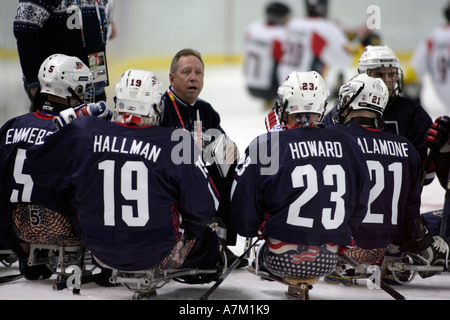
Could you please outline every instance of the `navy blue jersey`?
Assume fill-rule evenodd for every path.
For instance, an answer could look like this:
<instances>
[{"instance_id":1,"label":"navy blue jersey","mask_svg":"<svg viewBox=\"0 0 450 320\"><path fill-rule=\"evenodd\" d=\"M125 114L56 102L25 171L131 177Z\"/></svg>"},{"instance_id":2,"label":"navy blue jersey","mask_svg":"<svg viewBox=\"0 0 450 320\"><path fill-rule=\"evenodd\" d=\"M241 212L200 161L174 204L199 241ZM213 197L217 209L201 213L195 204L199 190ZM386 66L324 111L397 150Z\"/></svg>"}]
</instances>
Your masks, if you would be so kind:
<instances>
[{"instance_id":1,"label":"navy blue jersey","mask_svg":"<svg viewBox=\"0 0 450 320\"><path fill-rule=\"evenodd\" d=\"M405 97L396 97L389 100L380 121L380 126L384 131L400 135L408 139L414 146L419 153L422 161L424 161L427 155L427 148L424 143L425 137L433 121L420 104L413 100ZM333 124L332 117L334 110L331 110L324 118L323 122L326 126Z\"/></svg>"},{"instance_id":2,"label":"navy blue jersey","mask_svg":"<svg viewBox=\"0 0 450 320\"><path fill-rule=\"evenodd\" d=\"M351 231L359 226L367 210L367 203L369 192L369 177L363 154L353 138L344 132L323 128L302 128L288 130L281 132L273 132L260 136L249 145L244 156L236 169L232 192L232 221L237 232L244 237L267 236L289 243L319 246L326 243L332 243L338 245L352 245Z\"/></svg>"},{"instance_id":3,"label":"navy blue jersey","mask_svg":"<svg viewBox=\"0 0 450 320\"><path fill-rule=\"evenodd\" d=\"M416 148L422 160L426 158L428 150L424 143L424 140L427 133L433 122L431 118L419 103L411 99L404 97L396 97L391 100L391 98L384 111L381 121L381 126L385 132L389 132L406 137Z\"/></svg>"},{"instance_id":4,"label":"navy blue jersey","mask_svg":"<svg viewBox=\"0 0 450 320\"><path fill-rule=\"evenodd\" d=\"M421 189L420 183L421 177L421 161L418 153L411 142L402 136L384 132L378 129L368 129L353 123L346 125L335 125L330 127L344 130L354 136L365 155L371 180L370 184L371 188L368 209L362 224L354 233L356 244L365 249L382 248L386 247L396 239L400 237L405 230L406 233L407 222L420 217Z\"/></svg>"},{"instance_id":5,"label":"navy blue jersey","mask_svg":"<svg viewBox=\"0 0 450 320\"><path fill-rule=\"evenodd\" d=\"M43 143L45 137L53 133L57 129L52 121L53 116L47 115L38 111L34 113L28 113L10 120L6 122L0 130L0 180L2 183L0 195L0 227L4 236L9 235L0 242L7 243L14 237L12 231L12 206L17 203L31 203L41 205L46 204L46 207L62 214L70 214L68 207L58 199L61 198L53 190L36 185L30 175L27 165L26 151L29 147ZM50 167L54 166L55 162L51 162Z\"/></svg>"},{"instance_id":6,"label":"navy blue jersey","mask_svg":"<svg viewBox=\"0 0 450 320\"><path fill-rule=\"evenodd\" d=\"M77 119L54 134L48 137L43 145L30 148L27 154L33 179L38 183L46 186L58 188L69 188L72 194L69 200L76 210L76 223L80 229L82 242L99 260L111 267L128 271L146 269L156 266L168 255L175 245L183 236L198 234L204 230L204 226L187 222L186 217L210 220L216 212L218 199L208 173L195 150L191 135L179 129L176 135L173 129L155 126L140 128L132 128L93 117L83 117Z\"/></svg>"},{"instance_id":7,"label":"navy blue jersey","mask_svg":"<svg viewBox=\"0 0 450 320\"><path fill-rule=\"evenodd\" d=\"M216 129L224 132L220 125L220 116L209 103L198 98L192 106L187 104L181 100L169 89L162 97L164 108L160 126L175 128L183 128L195 134L196 129L195 128L197 122L201 122L201 130L203 133L209 129ZM169 93L169 91L172 95L172 98Z\"/></svg>"}]
</instances>

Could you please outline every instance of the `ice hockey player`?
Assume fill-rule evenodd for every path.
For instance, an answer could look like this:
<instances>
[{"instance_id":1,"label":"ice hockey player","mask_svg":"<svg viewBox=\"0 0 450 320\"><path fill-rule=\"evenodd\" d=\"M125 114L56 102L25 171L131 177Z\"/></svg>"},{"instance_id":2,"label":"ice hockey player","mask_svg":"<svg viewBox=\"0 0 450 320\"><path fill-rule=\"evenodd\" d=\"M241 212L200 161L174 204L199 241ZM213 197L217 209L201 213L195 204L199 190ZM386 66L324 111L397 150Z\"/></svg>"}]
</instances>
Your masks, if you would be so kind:
<instances>
[{"instance_id":1,"label":"ice hockey player","mask_svg":"<svg viewBox=\"0 0 450 320\"><path fill-rule=\"evenodd\" d=\"M323 79L317 72L292 72L278 89L280 117L283 126L281 131L270 132L260 136L250 144L236 169L233 185L231 202L233 223L238 233L244 237L259 237L264 239L265 243L259 252L259 260L260 268L276 276L283 278L317 278L332 272L338 260L338 246L354 245L351 232L359 226L367 211L370 182L367 168L362 151L354 139L343 131L324 128L320 122L326 107L329 92ZM279 164L271 170L267 170L271 161ZM270 156L261 154L261 150L270 150Z\"/></svg>"},{"instance_id":2,"label":"ice hockey player","mask_svg":"<svg viewBox=\"0 0 450 320\"><path fill-rule=\"evenodd\" d=\"M326 79L329 90L334 90L336 80L328 76L327 71L333 69L338 72L345 72L350 65L352 58L349 45L348 40L343 30L335 23L327 18L329 5L327 0L304 0L305 8L308 16L292 18L286 26L287 30L286 40L284 44L283 56L279 68L279 79L283 79L293 71L315 71L319 73Z\"/></svg>"},{"instance_id":3,"label":"ice hockey player","mask_svg":"<svg viewBox=\"0 0 450 320\"><path fill-rule=\"evenodd\" d=\"M22 115L14 118L5 123L0 131L0 179L3 185L3 191L0 197L1 211L0 217L1 243L14 250L19 257L21 271L27 279L48 278L51 274L50 270L43 265L29 267L26 262L30 243L56 245L67 245L76 244L80 242L72 227L68 209L61 200L57 198L52 190L35 184L29 173L28 166L28 160L25 153L28 148L34 145L42 144L45 138L53 133L56 129L53 119L60 112L76 106L81 113L95 109L104 108L99 114L107 111L105 104L88 106L84 104L84 94L91 81L91 72L79 58L59 54L49 56L43 63L39 71L39 80L43 95L46 101L41 105L36 106L36 112Z\"/></svg>"},{"instance_id":4,"label":"ice hockey player","mask_svg":"<svg viewBox=\"0 0 450 320\"><path fill-rule=\"evenodd\" d=\"M73 217L76 228L80 233L82 242L101 266L126 271L137 271L151 268L172 269L183 267L215 268L219 262L219 248L216 234L205 225L192 221L201 220L209 221L216 212L218 199L201 159L191 136L186 131L160 127L162 85L151 71L129 69L125 72L116 86L115 108L115 122L107 122L94 117L81 117L68 124L46 139L45 143L28 150L27 155L30 161L30 173L36 184L67 191L71 196L69 200L76 213ZM58 158L61 165L48 166Z\"/></svg>"},{"instance_id":5,"label":"ice hockey player","mask_svg":"<svg viewBox=\"0 0 450 320\"><path fill-rule=\"evenodd\" d=\"M384 81L389 90L389 99L382 117L379 122L380 127L385 131L404 136L413 144L419 153L424 166L427 155L427 149L423 140L433 121L428 114L418 102L409 98L402 96L403 86L403 74L398 57L395 54L392 49L387 46L367 46L360 57L358 64L358 73L365 73L371 77L380 78ZM424 181L424 185L431 183L435 175L433 167L429 167ZM333 123L332 119L334 110L327 114L324 120L325 126Z\"/></svg>"},{"instance_id":6,"label":"ice hockey player","mask_svg":"<svg viewBox=\"0 0 450 320\"><path fill-rule=\"evenodd\" d=\"M449 77L450 69L450 65L448 62L450 58L450 54L449 50L450 44L450 2L447 1L443 8L443 13L446 23L437 27L422 41L417 46L411 59L411 64L419 79L419 81L424 81L426 73L429 75L433 86L437 93L440 101L445 108L446 112L450 111L448 101L450 101L450 81Z\"/></svg>"},{"instance_id":7,"label":"ice hockey player","mask_svg":"<svg viewBox=\"0 0 450 320\"><path fill-rule=\"evenodd\" d=\"M283 53L282 45L284 41L286 33L286 24L289 20L291 11L289 7L282 3L278 2L271 2L266 7L266 20L252 22L246 29L244 45L244 73L246 86L251 96L264 100L265 107L269 110L273 108L278 88L283 79L279 79L278 66L281 60Z\"/></svg>"},{"instance_id":8,"label":"ice hockey player","mask_svg":"<svg viewBox=\"0 0 450 320\"><path fill-rule=\"evenodd\" d=\"M383 261L385 253L413 252L429 259L428 253L432 253L430 262L437 263L433 260L443 255L439 250L443 241L439 236L432 237L422 223L420 217L421 178L422 174L421 160L414 146L403 136L381 131L378 122L382 115L388 101L389 91L385 83L379 78L373 78L364 73L354 77L341 87L335 108L339 124L328 127L345 130L355 137L365 156L371 179L371 190L367 212L362 223L353 233L356 245L343 253L362 263L379 264Z\"/></svg>"}]
</instances>

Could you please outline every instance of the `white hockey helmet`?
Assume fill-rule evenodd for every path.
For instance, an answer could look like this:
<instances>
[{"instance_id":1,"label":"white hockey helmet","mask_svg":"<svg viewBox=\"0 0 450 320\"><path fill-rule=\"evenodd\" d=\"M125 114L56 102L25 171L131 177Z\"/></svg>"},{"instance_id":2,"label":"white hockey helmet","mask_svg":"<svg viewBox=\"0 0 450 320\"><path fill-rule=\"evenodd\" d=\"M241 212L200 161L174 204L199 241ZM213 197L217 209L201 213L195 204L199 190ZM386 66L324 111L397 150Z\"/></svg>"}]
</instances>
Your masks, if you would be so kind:
<instances>
[{"instance_id":1,"label":"white hockey helmet","mask_svg":"<svg viewBox=\"0 0 450 320\"><path fill-rule=\"evenodd\" d=\"M305 72L300 72L294 71L286 78L278 89L278 103L281 109L281 114L310 113L315 113L323 116L326 109L327 101L329 95L329 91L324 80L320 74L315 71Z\"/></svg>"},{"instance_id":2,"label":"white hockey helmet","mask_svg":"<svg viewBox=\"0 0 450 320\"><path fill-rule=\"evenodd\" d=\"M92 85L92 75L89 69L79 58L60 54L55 54L48 57L41 65L38 76L41 88L41 93L48 94L64 98L69 98L73 96L79 99L83 103L85 91Z\"/></svg>"},{"instance_id":3,"label":"white hockey helmet","mask_svg":"<svg viewBox=\"0 0 450 320\"><path fill-rule=\"evenodd\" d=\"M364 50L358 62L358 73L365 73L372 77L381 77L390 90L390 96L400 95L403 90L403 72L400 66L399 58L395 54L393 50L387 46L373 46L369 45Z\"/></svg>"},{"instance_id":4,"label":"white hockey helmet","mask_svg":"<svg viewBox=\"0 0 450 320\"><path fill-rule=\"evenodd\" d=\"M139 124L144 125L159 124L161 113L161 98L163 94L163 87L161 83L153 73L149 71L129 69L122 76L115 88L115 100L116 112L123 122Z\"/></svg>"},{"instance_id":5,"label":"white hockey helmet","mask_svg":"<svg viewBox=\"0 0 450 320\"><path fill-rule=\"evenodd\" d=\"M351 110L369 110L377 113L378 117L382 116L389 98L389 91L387 86L382 79L369 77L367 74L359 74L341 86L336 104L335 106L336 112L339 118L339 123L344 123L344 118L343 113L348 107Z\"/></svg>"},{"instance_id":6,"label":"white hockey helmet","mask_svg":"<svg viewBox=\"0 0 450 320\"><path fill-rule=\"evenodd\" d=\"M367 73L367 69L368 70L379 68L399 68L400 66L399 60L396 56L392 49L387 46L374 46L370 45L366 46L358 62L358 69L359 73Z\"/></svg>"}]
</instances>

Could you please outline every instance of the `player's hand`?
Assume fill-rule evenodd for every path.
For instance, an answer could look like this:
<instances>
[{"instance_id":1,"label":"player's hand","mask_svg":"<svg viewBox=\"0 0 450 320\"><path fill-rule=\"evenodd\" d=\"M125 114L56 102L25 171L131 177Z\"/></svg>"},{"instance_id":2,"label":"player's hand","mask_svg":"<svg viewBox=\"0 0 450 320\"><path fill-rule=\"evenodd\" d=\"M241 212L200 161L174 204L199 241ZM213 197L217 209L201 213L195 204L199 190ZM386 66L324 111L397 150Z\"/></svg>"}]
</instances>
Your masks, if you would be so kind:
<instances>
[{"instance_id":1,"label":"player's hand","mask_svg":"<svg viewBox=\"0 0 450 320\"><path fill-rule=\"evenodd\" d=\"M53 121L58 130L69 123L75 120L76 118L84 116L92 116L102 118L108 121L111 121L113 117L113 112L107 108L106 103L102 101L98 101L100 102L88 104L84 104L76 108L69 108L60 112L60 115L53 118Z\"/></svg>"},{"instance_id":2,"label":"player's hand","mask_svg":"<svg viewBox=\"0 0 450 320\"><path fill-rule=\"evenodd\" d=\"M73 121L77 118L76 114L73 108L69 108L62 111L59 116L57 116L53 117L53 122L58 130L60 129L69 123Z\"/></svg>"},{"instance_id":3,"label":"player's hand","mask_svg":"<svg viewBox=\"0 0 450 320\"><path fill-rule=\"evenodd\" d=\"M279 116L277 111L276 108L273 108L268 114L265 118L265 125L268 132L270 132L272 128L279 126L280 126L281 123L280 122Z\"/></svg>"},{"instance_id":4,"label":"player's hand","mask_svg":"<svg viewBox=\"0 0 450 320\"><path fill-rule=\"evenodd\" d=\"M450 129L450 117L446 116L442 116L437 118L432 125L428 131L425 139L425 143L428 148L433 152L437 151L447 144L448 144Z\"/></svg>"},{"instance_id":5,"label":"player's hand","mask_svg":"<svg viewBox=\"0 0 450 320\"><path fill-rule=\"evenodd\" d=\"M105 102L104 101L100 101L96 103L93 103L81 106L75 109L75 114L76 112L77 117L86 116L93 116L105 119L105 120L109 121L112 119L113 115L112 111L108 109Z\"/></svg>"}]
</instances>

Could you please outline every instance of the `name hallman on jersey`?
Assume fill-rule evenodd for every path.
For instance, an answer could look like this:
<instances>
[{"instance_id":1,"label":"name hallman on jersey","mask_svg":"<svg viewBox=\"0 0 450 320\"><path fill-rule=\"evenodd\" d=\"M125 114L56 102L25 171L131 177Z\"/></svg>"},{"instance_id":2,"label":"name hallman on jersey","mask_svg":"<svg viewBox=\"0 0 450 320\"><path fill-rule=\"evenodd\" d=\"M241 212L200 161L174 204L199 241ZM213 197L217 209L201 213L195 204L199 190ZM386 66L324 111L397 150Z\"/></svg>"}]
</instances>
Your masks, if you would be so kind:
<instances>
[{"instance_id":1,"label":"name hallman on jersey","mask_svg":"<svg viewBox=\"0 0 450 320\"><path fill-rule=\"evenodd\" d=\"M128 141L128 139L123 137L110 136L104 135L95 135L94 137L93 152L102 153L114 153L133 154L141 156L150 161L156 162L158 158L161 151L161 148L146 142L133 139L132 141Z\"/></svg>"}]
</instances>

